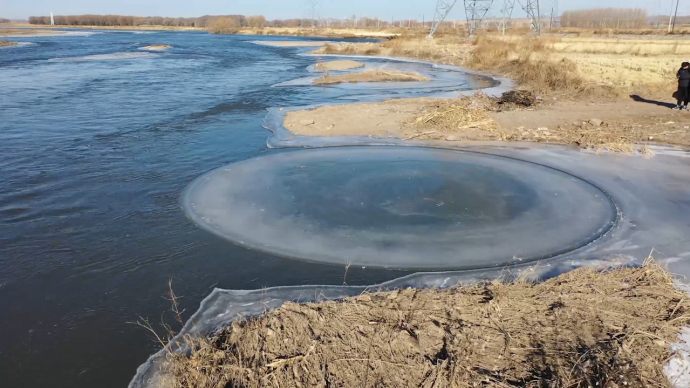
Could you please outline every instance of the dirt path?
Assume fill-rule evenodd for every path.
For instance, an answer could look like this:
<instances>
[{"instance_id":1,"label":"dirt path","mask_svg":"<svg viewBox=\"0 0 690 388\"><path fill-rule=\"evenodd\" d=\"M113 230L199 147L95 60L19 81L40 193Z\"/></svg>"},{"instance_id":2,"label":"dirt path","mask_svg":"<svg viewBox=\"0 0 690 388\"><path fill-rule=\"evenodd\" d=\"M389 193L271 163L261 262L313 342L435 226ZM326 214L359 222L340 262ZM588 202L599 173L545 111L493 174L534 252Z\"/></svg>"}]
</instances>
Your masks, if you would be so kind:
<instances>
[{"instance_id":1,"label":"dirt path","mask_svg":"<svg viewBox=\"0 0 690 388\"><path fill-rule=\"evenodd\" d=\"M521 126L526 128L551 127L596 119L604 121L627 119L647 119L655 117L661 118L666 117L674 121L684 120L690 123L690 112L679 112L669 109L674 105L662 106L652 103L639 102L631 99L627 100L609 102L593 101L567 102L558 102L545 108L532 110L522 110L498 112L491 115L502 128L516 128Z\"/></svg>"},{"instance_id":2,"label":"dirt path","mask_svg":"<svg viewBox=\"0 0 690 388\"><path fill-rule=\"evenodd\" d=\"M392 100L376 103L364 103L324 107L313 110L289 112L284 125L295 134L313 136L354 136L393 137L413 140L502 140L543 141L561 143L571 143L585 132L588 137L605 137L607 143L619 142L636 143L649 141L686 146L690 146L690 112L672 110L673 103L648 101L638 97L627 100L609 101L547 102L538 107L488 112L479 118L458 117L465 122L449 126L434 126L433 122L427 125L409 125L430 112L439 101L425 98ZM452 100L446 100L443 104L454 106Z\"/></svg>"}]
</instances>

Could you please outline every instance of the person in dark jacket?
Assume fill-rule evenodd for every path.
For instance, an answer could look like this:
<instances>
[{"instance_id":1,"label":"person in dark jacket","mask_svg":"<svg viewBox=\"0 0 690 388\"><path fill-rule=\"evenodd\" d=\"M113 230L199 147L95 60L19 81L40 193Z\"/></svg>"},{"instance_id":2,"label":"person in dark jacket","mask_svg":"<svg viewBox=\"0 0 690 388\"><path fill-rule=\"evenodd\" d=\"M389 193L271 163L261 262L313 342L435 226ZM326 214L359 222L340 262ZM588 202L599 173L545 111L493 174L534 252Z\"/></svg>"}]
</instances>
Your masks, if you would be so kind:
<instances>
[{"instance_id":1,"label":"person in dark jacket","mask_svg":"<svg viewBox=\"0 0 690 388\"><path fill-rule=\"evenodd\" d=\"M683 62L677 74L679 85L677 95L677 106L673 109L679 110L688 109L688 103L690 100L690 63L686 62Z\"/></svg>"}]
</instances>

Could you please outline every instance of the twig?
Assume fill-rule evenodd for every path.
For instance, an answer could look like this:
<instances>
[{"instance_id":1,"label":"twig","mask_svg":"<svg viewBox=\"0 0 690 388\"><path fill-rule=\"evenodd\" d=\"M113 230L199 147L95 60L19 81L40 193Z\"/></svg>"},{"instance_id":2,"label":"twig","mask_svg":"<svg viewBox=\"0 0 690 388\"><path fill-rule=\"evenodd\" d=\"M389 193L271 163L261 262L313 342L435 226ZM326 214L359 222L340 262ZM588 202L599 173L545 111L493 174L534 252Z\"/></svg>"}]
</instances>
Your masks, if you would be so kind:
<instances>
[{"instance_id":1,"label":"twig","mask_svg":"<svg viewBox=\"0 0 690 388\"><path fill-rule=\"evenodd\" d=\"M434 130L430 131L429 131L413 135L409 137L402 139L405 140L409 140L426 135L432 134L437 132Z\"/></svg>"},{"instance_id":2,"label":"twig","mask_svg":"<svg viewBox=\"0 0 690 388\"><path fill-rule=\"evenodd\" d=\"M168 291L166 295L165 299L171 302L172 306L171 309L175 314L175 318L181 325L185 325L181 315L184 311L179 311L179 304L178 300L181 297L176 296L173 290L172 283L172 278L170 278L168 282Z\"/></svg>"},{"instance_id":3,"label":"twig","mask_svg":"<svg viewBox=\"0 0 690 388\"><path fill-rule=\"evenodd\" d=\"M348 361L370 362L378 362L391 365L406 367L410 367L415 368L419 366L415 365L410 365L397 363L389 362L381 360L366 358L349 358L345 359L336 359L331 362Z\"/></svg>"}]
</instances>

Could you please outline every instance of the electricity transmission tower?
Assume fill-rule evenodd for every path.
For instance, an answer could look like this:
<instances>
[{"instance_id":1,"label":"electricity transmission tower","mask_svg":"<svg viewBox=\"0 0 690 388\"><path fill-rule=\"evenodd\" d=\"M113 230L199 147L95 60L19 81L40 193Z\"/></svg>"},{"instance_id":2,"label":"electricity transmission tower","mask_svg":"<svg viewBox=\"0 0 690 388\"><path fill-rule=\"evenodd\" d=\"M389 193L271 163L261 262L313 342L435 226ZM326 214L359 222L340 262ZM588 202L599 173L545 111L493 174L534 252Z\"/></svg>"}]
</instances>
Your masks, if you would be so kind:
<instances>
[{"instance_id":1,"label":"electricity transmission tower","mask_svg":"<svg viewBox=\"0 0 690 388\"><path fill-rule=\"evenodd\" d=\"M465 0L464 2L466 14L469 30L470 35L473 35L476 30L480 27L494 0Z\"/></svg>"},{"instance_id":2,"label":"electricity transmission tower","mask_svg":"<svg viewBox=\"0 0 690 388\"><path fill-rule=\"evenodd\" d=\"M498 25L498 29L504 36L508 28L508 24L511 18L515 3L515 0L504 0L503 5L501 9L501 19Z\"/></svg>"},{"instance_id":3,"label":"electricity transmission tower","mask_svg":"<svg viewBox=\"0 0 690 388\"><path fill-rule=\"evenodd\" d=\"M522 6L523 9L531 20L532 27L539 36L541 32L541 20L540 7L539 0L518 0Z\"/></svg>"},{"instance_id":4,"label":"electricity transmission tower","mask_svg":"<svg viewBox=\"0 0 690 388\"><path fill-rule=\"evenodd\" d=\"M434 34L441 25L457 1L458 0L437 0L437 4L433 20L432 27L428 36L429 39L432 39Z\"/></svg>"},{"instance_id":5,"label":"electricity transmission tower","mask_svg":"<svg viewBox=\"0 0 690 388\"><path fill-rule=\"evenodd\" d=\"M480 27L487 13L491 7L493 0L464 0L464 4L470 35L473 35L476 30ZM432 39L434 34L441 25L451 10L458 0L437 0L436 10L434 16L434 21L430 32L428 38Z\"/></svg>"},{"instance_id":6,"label":"electricity transmission tower","mask_svg":"<svg viewBox=\"0 0 690 388\"><path fill-rule=\"evenodd\" d=\"M305 27L305 21L307 21L312 29L316 28L320 19L319 10L320 5L318 0L304 0L303 6L304 10L304 16L302 20L302 27Z\"/></svg>"}]
</instances>

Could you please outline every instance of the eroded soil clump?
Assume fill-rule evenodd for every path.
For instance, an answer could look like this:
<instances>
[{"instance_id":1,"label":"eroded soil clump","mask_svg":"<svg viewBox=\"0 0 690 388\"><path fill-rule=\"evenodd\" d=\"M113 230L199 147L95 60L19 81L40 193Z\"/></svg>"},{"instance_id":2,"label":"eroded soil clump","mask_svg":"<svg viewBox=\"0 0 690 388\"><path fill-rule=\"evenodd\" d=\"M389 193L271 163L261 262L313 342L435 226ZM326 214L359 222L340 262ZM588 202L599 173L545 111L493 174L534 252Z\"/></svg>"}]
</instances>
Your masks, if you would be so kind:
<instances>
[{"instance_id":1,"label":"eroded soil clump","mask_svg":"<svg viewBox=\"0 0 690 388\"><path fill-rule=\"evenodd\" d=\"M671 355L669 345L690 318L690 302L685 294L673 287L671 276L652 261L641 268L624 268L601 272L590 269L580 269L539 284L520 281L512 284L494 283L443 290L408 289L367 294L345 300L306 304L289 303L262 316L235 323L212 338L189 340L194 349L189 355L170 355L165 367L170 379L165 383L170 387L558 387L669 387L661 369Z\"/></svg>"}]
</instances>

